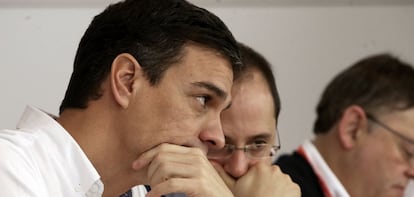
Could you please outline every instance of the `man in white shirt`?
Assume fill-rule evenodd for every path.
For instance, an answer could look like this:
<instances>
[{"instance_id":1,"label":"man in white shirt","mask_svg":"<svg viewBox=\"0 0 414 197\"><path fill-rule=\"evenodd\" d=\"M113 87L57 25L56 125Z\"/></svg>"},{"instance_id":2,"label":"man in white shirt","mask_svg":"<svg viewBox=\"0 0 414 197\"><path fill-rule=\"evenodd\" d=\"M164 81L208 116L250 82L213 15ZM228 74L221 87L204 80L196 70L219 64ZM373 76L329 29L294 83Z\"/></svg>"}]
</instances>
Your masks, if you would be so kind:
<instances>
[{"instance_id":1,"label":"man in white shirt","mask_svg":"<svg viewBox=\"0 0 414 197\"><path fill-rule=\"evenodd\" d=\"M280 157L277 162L283 171L291 176L293 180L300 185L303 196L315 197L319 196L334 197L402 197L405 189L410 179L414 178L414 70L412 66L388 54L379 54L362 59L340 73L330 82L324 91L317 107L317 118L314 124L315 140L307 141L291 155L285 155Z\"/></svg>"},{"instance_id":2,"label":"man in white shirt","mask_svg":"<svg viewBox=\"0 0 414 197\"><path fill-rule=\"evenodd\" d=\"M163 194L178 192L186 193L192 196L233 196L205 155L208 149L220 149L225 145L219 114L230 105L231 100L230 89L241 65L237 44L230 32L220 19L214 15L183 0L128 0L112 5L95 17L80 41L74 64L74 68L65 97L61 104L59 117L54 117L33 107L27 107L17 128L13 130L0 131L0 182L2 196L118 196L135 185L146 184L152 186L153 190ZM142 196L147 192L141 186L137 192Z\"/></svg>"}]
</instances>

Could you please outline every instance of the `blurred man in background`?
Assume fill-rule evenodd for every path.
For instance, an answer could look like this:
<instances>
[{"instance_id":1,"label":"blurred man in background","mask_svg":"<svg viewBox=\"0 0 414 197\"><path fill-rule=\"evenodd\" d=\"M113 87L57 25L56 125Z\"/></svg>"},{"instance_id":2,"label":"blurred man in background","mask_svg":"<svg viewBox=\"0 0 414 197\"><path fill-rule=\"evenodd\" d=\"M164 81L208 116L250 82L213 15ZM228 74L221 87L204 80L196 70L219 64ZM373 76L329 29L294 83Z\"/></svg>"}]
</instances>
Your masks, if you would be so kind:
<instances>
[{"instance_id":1,"label":"blurred man in background","mask_svg":"<svg viewBox=\"0 0 414 197\"><path fill-rule=\"evenodd\" d=\"M317 118L314 125L315 140L307 141L291 155L283 155L276 162L284 172L290 175L294 182L298 183L302 191L302 196L315 197L323 196L328 197L402 197L410 178L411 180L414 176L414 70L412 66L388 54L380 54L364 58L340 73L330 82L324 91L317 107Z\"/></svg>"}]
</instances>

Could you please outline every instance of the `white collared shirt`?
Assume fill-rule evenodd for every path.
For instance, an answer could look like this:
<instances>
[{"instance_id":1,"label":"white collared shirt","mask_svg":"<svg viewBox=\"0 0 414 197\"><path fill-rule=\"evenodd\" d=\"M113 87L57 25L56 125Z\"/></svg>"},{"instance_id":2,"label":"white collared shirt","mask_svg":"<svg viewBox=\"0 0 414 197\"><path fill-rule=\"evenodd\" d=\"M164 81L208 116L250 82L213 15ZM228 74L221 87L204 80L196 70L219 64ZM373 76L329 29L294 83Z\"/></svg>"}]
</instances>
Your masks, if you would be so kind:
<instances>
[{"instance_id":1,"label":"white collared shirt","mask_svg":"<svg viewBox=\"0 0 414 197\"><path fill-rule=\"evenodd\" d=\"M132 197L145 197L146 193L147 195L147 190L144 185L140 185L136 186L131 189L132 195Z\"/></svg>"},{"instance_id":2,"label":"white collared shirt","mask_svg":"<svg viewBox=\"0 0 414 197\"><path fill-rule=\"evenodd\" d=\"M145 196L148 192L145 186L143 185L139 185L134 187L131 189L132 195L132 197L145 197ZM186 194L182 193L175 193L171 194L164 195L162 196L169 197L186 197Z\"/></svg>"},{"instance_id":3,"label":"white collared shirt","mask_svg":"<svg viewBox=\"0 0 414 197\"><path fill-rule=\"evenodd\" d=\"M98 173L83 151L69 133L49 115L33 107L27 107L18 125L16 130L4 130L0 131L0 192L1 196L14 197L45 197L66 196L71 197L82 196L93 197L102 195L104 189L103 184Z\"/></svg>"},{"instance_id":4,"label":"white collared shirt","mask_svg":"<svg viewBox=\"0 0 414 197\"><path fill-rule=\"evenodd\" d=\"M306 155L307 159L315 173L323 184L325 184L327 190L328 190L329 194L325 194L328 196L337 197L350 197L350 196L343 185L329 167L317 149L313 144L311 141L307 140L302 145L303 150Z\"/></svg>"}]
</instances>

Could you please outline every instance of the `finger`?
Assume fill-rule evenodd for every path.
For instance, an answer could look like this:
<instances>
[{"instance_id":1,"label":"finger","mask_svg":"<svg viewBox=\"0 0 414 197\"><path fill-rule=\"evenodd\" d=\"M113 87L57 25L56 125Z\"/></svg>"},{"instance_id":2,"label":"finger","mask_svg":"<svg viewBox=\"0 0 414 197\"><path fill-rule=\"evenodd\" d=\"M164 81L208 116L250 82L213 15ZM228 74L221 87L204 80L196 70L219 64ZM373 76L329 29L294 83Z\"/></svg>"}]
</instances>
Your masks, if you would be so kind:
<instances>
[{"instance_id":1,"label":"finger","mask_svg":"<svg viewBox=\"0 0 414 197\"><path fill-rule=\"evenodd\" d=\"M152 187L151 191L147 195L147 197L157 197L173 193L183 193L187 196L199 196L220 197L233 197L232 193L226 186L222 185L210 185L206 186L207 183L201 180L197 180L178 178L173 178L162 183Z\"/></svg>"},{"instance_id":2,"label":"finger","mask_svg":"<svg viewBox=\"0 0 414 197\"><path fill-rule=\"evenodd\" d=\"M178 152L160 152L154 156L152 162L148 167L147 176L154 180L161 180L165 178L170 178L175 176L184 178L185 177L190 177L196 174L200 171L200 169L210 168L212 169L206 157L200 149L196 148L180 147L183 149L187 149L183 155L182 151Z\"/></svg>"},{"instance_id":3,"label":"finger","mask_svg":"<svg viewBox=\"0 0 414 197\"><path fill-rule=\"evenodd\" d=\"M271 165L270 163L264 161L260 161L250 168L252 169L248 170L253 172L251 173L260 173L264 174L266 173L270 173L270 171L273 171L282 173L279 167L275 165Z\"/></svg>"},{"instance_id":4,"label":"finger","mask_svg":"<svg viewBox=\"0 0 414 197\"><path fill-rule=\"evenodd\" d=\"M223 168L221 165L214 161L211 161L210 159L210 161L212 165L218 173L221 178L222 178L224 182L230 190L233 190L236 180L229 175Z\"/></svg>"},{"instance_id":5,"label":"finger","mask_svg":"<svg viewBox=\"0 0 414 197\"><path fill-rule=\"evenodd\" d=\"M186 184L188 188L190 184L194 184L193 181L194 180L179 178L172 178L168 180L156 185L151 185L151 191L147 193L147 197L160 197L160 196L169 194L174 193L182 193L189 194L190 189L189 188L185 189ZM194 189L192 190L197 190L195 189Z\"/></svg>"},{"instance_id":6,"label":"finger","mask_svg":"<svg viewBox=\"0 0 414 197\"><path fill-rule=\"evenodd\" d=\"M180 152L183 154L187 153L189 151L186 149L187 148L182 146L171 144L164 143L159 145L158 145L141 154L138 158L138 159L133 162L132 167L134 170L138 170L149 165L149 163L151 163L154 157L160 152Z\"/></svg>"},{"instance_id":7,"label":"finger","mask_svg":"<svg viewBox=\"0 0 414 197\"><path fill-rule=\"evenodd\" d=\"M174 178L190 178L194 177L199 176L198 174L200 173L203 168L203 165L199 165L194 162L194 166L192 163L181 162L177 161L171 162L172 161L166 162L167 161L160 162L156 162L159 160L154 160L154 162L149 165L148 173L147 176L149 180L151 185L155 185L163 182L169 179Z\"/></svg>"}]
</instances>

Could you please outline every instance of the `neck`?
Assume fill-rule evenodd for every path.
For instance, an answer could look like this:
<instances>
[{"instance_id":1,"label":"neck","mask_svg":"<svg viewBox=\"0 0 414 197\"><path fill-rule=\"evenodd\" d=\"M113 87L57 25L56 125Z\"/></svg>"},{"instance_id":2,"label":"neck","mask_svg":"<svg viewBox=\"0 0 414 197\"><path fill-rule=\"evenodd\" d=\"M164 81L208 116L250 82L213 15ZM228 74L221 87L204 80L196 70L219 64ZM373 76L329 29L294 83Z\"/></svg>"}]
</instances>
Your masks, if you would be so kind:
<instances>
[{"instance_id":1,"label":"neck","mask_svg":"<svg viewBox=\"0 0 414 197\"><path fill-rule=\"evenodd\" d=\"M76 141L87 156L99 174L104 185L104 196L118 196L129 189L133 186L139 184L138 179L140 177L137 172L132 169L132 163L138 156L130 153L134 151L129 151L122 139L122 135L116 127L117 123L113 121L113 113L102 111L97 111L88 107L88 109L69 109L64 111L59 118L58 121L72 136Z\"/></svg>"},{"instance_id":2,"label":"neck","mask_svg":"<svg viewBox=\"0 0 414 197\"><path fill-rule=\"evenodd\" d=\"M334 129L326 134L319 134L313 142L315 146L329 167L330 168L349 194L353 197L360 197L364 196L364 190L361 186L360 182L355 179L362 175L356 173L354 168L356 164L355 162L356 158L353 151L345 148L341 144L341 142Z\"/></svg>"}]
</instances>

